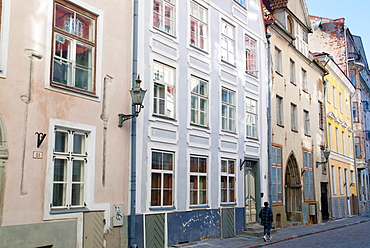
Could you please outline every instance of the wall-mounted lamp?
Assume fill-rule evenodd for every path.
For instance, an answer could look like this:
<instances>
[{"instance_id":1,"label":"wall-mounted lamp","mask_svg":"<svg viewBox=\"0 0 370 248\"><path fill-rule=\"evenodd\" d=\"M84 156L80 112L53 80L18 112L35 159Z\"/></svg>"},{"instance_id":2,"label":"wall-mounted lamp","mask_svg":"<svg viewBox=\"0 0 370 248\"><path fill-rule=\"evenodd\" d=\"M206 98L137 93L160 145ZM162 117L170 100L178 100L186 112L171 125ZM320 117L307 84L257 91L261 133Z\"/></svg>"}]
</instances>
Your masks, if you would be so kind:
<instances>
[{"instance_id":1,"label":"wall-mounted lamp","mask_svg":"<svg viewBox=\"0 0 370 248\"><path fill-rule=\"evenodd\" d=\"M317 169L319 165L322 164L326 164L328 161L328 159L330 155L330 149L329 151L327 147L323 153L324 153L324 158L325 156L326 161L317 161L316 163L316 167Z\"/></svg>"},{"instance_id":2,"label":"wall-mounted lamp","mask_svg":"<svg viewBox=\"0 0 370 248\"><path fill-rule=\"evenodd\" d=\"M130 115L120 114L118 114L119 118L119 120L118 127L122 127L123 122L132 118L138 116L141 110L144 106L142 104L145 94L147 90L143 90L140 86L141 82L140 77L139 75L138 78L136 80L136 87L131 89L130 92L132 100L132 106L134 106L134 113Z\"/></svg>"}]
</instances>

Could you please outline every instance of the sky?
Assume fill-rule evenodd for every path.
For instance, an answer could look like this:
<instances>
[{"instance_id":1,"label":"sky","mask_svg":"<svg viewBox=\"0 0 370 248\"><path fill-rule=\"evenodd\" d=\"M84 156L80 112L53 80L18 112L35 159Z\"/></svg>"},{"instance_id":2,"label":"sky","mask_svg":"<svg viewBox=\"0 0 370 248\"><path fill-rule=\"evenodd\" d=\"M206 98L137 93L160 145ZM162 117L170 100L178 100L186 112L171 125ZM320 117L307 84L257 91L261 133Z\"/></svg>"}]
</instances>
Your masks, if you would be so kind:
<instances>
[{"instance_id":1,"label":"sky","mask_svg":"<svg viewBox=\"0 0 370 248\"><path fill-rule=\"evenodd\" d=\"M306 4L310 15L324 17L332 19L345 18L345 24L349 29L352 35L356 35L362 38L363 45L365 49L367 59L370 60L370 16L369 12L370 6L370 1L368 0L306 0Z\"/></svg>"}]
</instances>

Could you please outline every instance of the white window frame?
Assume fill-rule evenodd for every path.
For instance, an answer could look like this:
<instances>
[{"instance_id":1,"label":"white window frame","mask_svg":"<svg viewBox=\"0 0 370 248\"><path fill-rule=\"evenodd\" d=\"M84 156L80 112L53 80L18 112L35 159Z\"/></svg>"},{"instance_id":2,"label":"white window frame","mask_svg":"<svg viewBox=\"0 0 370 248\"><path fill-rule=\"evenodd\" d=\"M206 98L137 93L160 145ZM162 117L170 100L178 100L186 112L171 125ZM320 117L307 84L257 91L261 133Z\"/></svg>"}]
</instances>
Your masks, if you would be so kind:
<instances>
[{"instance_id":1,"label":"white window frame","mask_svg":"<svg viewBox=\"0 0 370 248\"><path fill-rule=\"evenodd\" d=\"M194 1L191 1L190 6L190 44L202 50L207 50L208 46L208 9L207 9L201 5ZM203 15L199 14L203 12ZM200 41L203 40L203 43Z\"/></svg>"},{"instance_id":2,"label":"white window frame","mask_svg":"<svg viewBox=\"0 0 370 248\"><path fill-rule=\"evenodd\" d=\"M172 157L172 170L160 169L153 168L153 162L151 159L150 166L150 199L149 203L151 208L173 207L174 206L175 194L174 186L175 182L174 178L175 174L174 172L175 170L175 153L170 151L154 150L155 149L151 150L151 157L153 160L153 153L157 153L162 154L162 168L164 165L163 160L163 156L164 154L171 155ZM160 190L160 203L157 205L152 205L152 199L153 174L159 174L161 178L159 190ZM172 184L171 193L172 191L171 198L171 204L164 204L164 190L165 192L164 183L164 177L170 175L171 175ZM168 187L167 190L169 189Z\"/></svg>"},{"instance_id":3,"label":"white window frame","mask_svg":"<svg viewBox=\"0 0 370 248\"><path fill-rule=\"evenodd\" d=\"M336 93L337 95L337 91L335 86L333 86L333 104L334 108L337 108L337 98Z\"/></svg>"},{"instance_id":4,"label":"white window frame","mask_svg":"<svg viewBox=\"0 0 370 248\"><path fill-rule=\"evenodd\" d=\"M302 82L302 90L306 92L308 91L307 72L304 68L301 68Z\"/></svg>"},{"instance_id":5,"label":"white window frame","mask_svg":"<svg viewBox=\"0 0 370 248\"><path fill-rule=\"evenodd\" d=\"M227 158L221 158L220 183L220 200L221 204L225 204L236 203L236 175L237 165L236 160ZM223 178L225 179L226 177L226 187L227 188L223 187L222 182ZM223 170L223 164L225 164L226 162L226 170L227 171ZM225 191L226 193L226 200L225 202L222 196L225 195ZM230 168L230 164L233 164L233 172ZM233 181L234 187L234 188L229 187L232 183ZM233 194L234 198L235 199L231 199Z\"/></svg>"},{"instance_id":6,"label":"white window frame","mask_svg":"<svg viewBox=\"0 0 370 248\"><path fill-rule=\"evenodd\" d=\"M339 167L338 168L339 183L340 195L343 195L344 191L343 193L343 174L342 169L343 168Z\"/></svg>"},{"instance_id":7,"label":"white window frame","mask_svg":"<svg viewBox=\"0 0 370 248\"><path fill-rule=\"evenodd\" d=\"M221 97L221 113L222 123L221 127L223 131L227 131L234 132L236 131L236 92L233 91L226 88L222 88ZM226 94L226 99L224 99L224 91Z\"/></svg>"},{"instance_id":8,"label":"white window frame","mask_svg":"<svg viewBox=\"0 0 370 248\"><path fill-rule=\"evenodd\" d=\"M204 126L208 126L209 122L209 101L208 97L209 93L209 85L208 81L205 80L194 76L191 76L191 101L190 99L191 104L190 109L191 109L190 118L190 123ZM202 122L202 115L204 119Z\"/></svg>"},{"instance_id":9,"label":"white window frame","mask_svg":"<svg viewBox=\"0 0 370 248\"><path fill-rule=\"evenodd\" d=\"M341 113L343 113L343 108L342 104L343 104L342 98L342 94L343 93L339 92L339 108Z\"/></svg>"},{"instance_id":10,"label":"white window frame","mask_svg":"<svg viewBox=\"0 0 370 248\"><path fill-rule=\"evenodd\" d=\"M258 70L257 65L258 61L257 48L257 41L249 36L247 35L245 35L245 39L246 59L246 73L255 77L258 77Z\"/></svg>"},{"instance_id":11,"label":"white window frame","mask_svg":"<svg viewBox=\"0 0 370 248\"><path fill-rule=\"evenodd\" d=\"M153 18L152 20L152 24L154 28L159 30L170 35L175 36L176 34L176 0L153 0L152 2L153 6L152 11ZM157 26L154 25L154 20L156 13L166 19L168 19L167 21L169 21L172 25L169 26L163 25L163 19L162 20L162 22L158 22ZM154 9L155 7L155 2L159 2L162 3L162 7L160 11L155 13ZM172 8L173 12L172 13L172 17L168 18L166 16L166 8ZM166 20L165 19L165 24L166 22Z\"/></svg>"},{"instance_id":12,"label":"white window frame","mask_svg":"<svg viewBox=\"0 0 370 248\"><path fill-rule=\"evenodd\" d=\"M204 156L194 155L190 155L190 161L189 172L190 176L189 177L190 190L189 203L190 207L199 206L206 206L208 203L208 166L208 157ZM205 172L199 172L191 171L191 162L193 158L198 160L198 162L198 164L200 159L204 161L205 161ZM200 196L202 191L205 192L205 203L200 203ZM191 202L192 196L192 192L194 192L197 196L197 200L196 204ZM196 182L196 187L192 187L191 182L191 177L195 177L197 179ZM205 179L205 183L204 187L202 187L200 178L201 178Z\"/></svg>"},{"instance_id":13,"label":"white window frame","mask_svg":"<svg viewBox=\"0 0 370 248\"><path fill-rule=\"evenodd\" d=\"M176 69L160 62L154 61L153 66L153 115L162 116L174 119L176 118ZM159 89L163 89L163 95L158 94L160 93ZM163 107L163 109L160 108Z\"/></svg>"},{"instance_id":14,"label":"white window frame","mask_svg":"<svg viewBox=\"0 0 370 248\"><path fill-rule=\"evenodd\" d=\"M246 0L233 0L241 6L245 8L247 7L246 2Z\"/></svg>"},{"instance_id":15,"label":"white window frame","mask_svg":"<svg viewBox=\"0 0 370 248\"><path fill-rule=\"evenodd\" d=\"M330 123L328 123L328 133L330 148L333 149L333 137L332 124Z\"/></svg>"},{"instance_id":16,"label":"white window frame","mask_svg":"<svg viewBox=\"0 0 370 248\"><path fill-rule=\"evenodd\" d=\"M310 135L310 115L309 111L305 110L304 111L304 134L306 135Z\"/></svg>"},{"instance_id":17,"label":"white window frame","mask_svg":"<svg viewBox=\"0 0 370 248\"><path fill-rule=\"evenodd\" d=\"M358 106L358 102L352 102L352 110L353 122L357 122L355 123L359 122L359 115Z\"/></svg>"},{"instance_id":18,"label":"white window frame","mask_svg":"<svg viewBox=\"0 0 370 248\"><path fill-rule=\"evenodd\" d=\"M276 98L276 115L277 120L276 121L277 125L283 126L284 124L284 112L283 97L281 97L277 95Z\"/></svg>"},{"instance_id":19,"label":"white window frame","mask_svg":"<svg viewBox=\"0 0 370 248\"><path fill-rule=\"evenodd\" d=\"M258 101L250 98L246 98L246 137L251 138L258 139Z\"/></svg>"},{"instance_id":20,"label":"white window frame","mask_svg":"<svg viewBox=\"0 0 370 248\"><path fill-rule=\"evenodd\" d=\"M221 21L221 39L220 43L221 49L221 60L233 65L235 64L235 48L236 50L235 43L235 26L232 25L228 22L223 19Z\"/></svg>"},{"instance_id":21,"label":"white window frame","mask_svg":"<svg viewBox=\"0 0 370 248\"><path fill-rule=\"evenodd\" d=\"M337 177L335 167L334 165L331 166L332 178L331 183L333 191L333 195L336 195L337 193L337 186L336 181L337 183Z\"/></svg>"},{"instance_id":22,"label":"white window frame","mask_svg":"<svg viewBox=\"0 0 370 248\"><path fill-rule=\"evenodd\" d=\"M0 29L0 78L6 78L7 74L8 54L9 35L10 31L10 18L11 4L11 0L2 0L2 6L0 16L1 20L0 21L1 24Z\"/></svg>"},{"instance_id":23,"label":"white window frame","mask_svg":"<svg viewBox=\"0 0 370 248\"><path fill-rule=\"evenodd\" d=\"M346 152L346 144L345 137L345 133L346 132L342 131L342 143L343 155L347 155Z\"/></svg>"},{"instance_id":24,"label":"white window frame","mask_svg":"<svg viewBox=\"0 0 370 248\"><path fill-rule=\"evenodd\" d=\"M295 73L296 75L295 69L296 71L295 66L295 61L291 59L290 60L290 82L295 85L296 85L296 77Z\"/></svg>"},{"instance_id":25,"label":"white window frame","mask_svg":"<svg viewBox=\"0 0 370 248\"><path fill-rule=\"evenodd\" d=\"M281 75L282 75L282 52L280 48L279 50L279 48L275 46L275 61L274 59L275 64L274 68L277 73Z\"/></svg>"},{"instance_id":26,"label":"white window frame","mask_svg":"<svg viewBox=\"0 0 370 248\"><path fill-rule=\"evenodd\" d=\"M56 209L75 209L84 208L86 205L85 189L86 175L85 171L88 170L88 164L89 158L88 154L86 150L86 146L89 142L89 138L88 138L90 134L83 131L60 127L56 127L54 134L54 144L56 144L56 138L58 133L66 135L67 139L66 145L67 151L58 151L54 145L53 154L54 170L52 199L51 208L55 210ZM53 187L57 185L64 185L63 196L61 200L64 204L54 205L54 196L56 193ZM56 172L62 172L56 169L57 161L65 161L64 166L64 171L60 176L64 175L65 178L62 180L55 180ZM74 149L75 144L74 139L75 136L80 136L84 138L82 143L82 147L80 147L84 150L80 153L74 153L75 147ZM73 190L74 186L79 186L80 192L80 204L73 204L73 196L78 194L73 194ZM75 175L74 171L76 161L83 163L79 172L83 175L78 179L73 179Z\"/></svg>"},{"instance_id":27,"label":"white window frame","mask_svg":"<svg viewBox=\"0 0 370 248\"><path fill-rule=\"evenodd\" d=\"M297 132L298 130L298 116L297 105L296 105L292 103L291 104L291 130Z\"/></svg>"},{"instance_id":28,"label":"white window frame","mask_svg":"<svg viewBox=\"0 0 370 248\"><path fill-rule=\"evenodd\" d=\"M329 81L326 81L326 86L327 84L326 88L327 100L328 103L331 103L331 90Z\"/></svg>"},{"instance_id":29,"label":"white window frame","mask_svg":"<svg viewBox=\"0 0 370 248\"><path fill-rule=\"evenodd\" d=\"M53 199L54 156L55 135L49 135L47 165L48 167L46 177L46 182L45 201L44 206L46 219L57 219L62 217L57 213L68 216L79 211L79 209L87 209L91 210L95 208L94 199L94 187L95 165L95 153L96 131L96 127L88 125L55 119L50 119L49 133L54 134L55 129L64 130L69 130L88 134L85 145L87 154L84 173L84 205L75 207L69 206L62 207L64 206L53 207L51 203ZM76 155L79 159L83 159L83 155ZM65 156L62 154L55 154L58 156Z\"/></svg>"},{"instance_id":30,"label":"white window frame","mask_svg":"<svg viewBox=\"0 0 370 248\"><path fill-rule=\"evenodd\" d=\"M336 145L336 152L339 153L340 153L339 146L339 128L337 127L335 127L335 131Z\"/></svg>"}]
</instances>

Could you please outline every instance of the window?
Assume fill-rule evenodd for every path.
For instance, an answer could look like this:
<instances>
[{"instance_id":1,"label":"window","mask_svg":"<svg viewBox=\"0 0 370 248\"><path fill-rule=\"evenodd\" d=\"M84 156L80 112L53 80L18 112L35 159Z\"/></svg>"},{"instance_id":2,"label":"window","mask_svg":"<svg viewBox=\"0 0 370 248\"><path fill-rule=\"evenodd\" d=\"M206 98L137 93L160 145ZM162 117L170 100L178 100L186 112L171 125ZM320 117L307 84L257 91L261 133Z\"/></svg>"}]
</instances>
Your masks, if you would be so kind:
<instances>
[{"instance_id":1,"label":"window","mask_svg":"<svg viewBox=\"0 0 370 248\"><path fill-rule=\"evenodd\" d=\"M151 178L151 201L150 199L151 206L161 207L168 206L173 206L173 178L174 158L174 154L170 152L152 151Z\"/></svg>"},{"instance_id":2,"label":"window","mask_svg":"<svg viewBox=\"0 0 370 248\"><path fill-rule=\"evenodd\" d=\"M304 171L305 169L304 176L304 194L305 200L314 200L314 184L313 175L312 156L312 152L306 151L304 151Z\"/></svg>"},{"instance_id":3,"label":"window","mask_svg":"<svg viewBox=\"0 0 370 248\"><path fill-rule=\"evenodd\" d=\"M191 95L191 123L206 126L208 125L208 82L199 78L192 76L191 81L191 90L192 88Z\"/></svg>"},{"instance_id":4,"label":"window","mask_svg":"<svg viewBox=\"0 0 370 248\"><path fill-rule=\"evenodd\" d=\"M52 201L51 205L52 209L63 208L71 209L76 208L82 208L86 206L86 199L85 189L87 188L85 184L86 180L87 170L89 170L89 164L88 166L89 159L87 149L86 150L89 137L89 133L81 131L68 129L57 127L54 133L53 165L52 172L53 170L53 178Z\"/></svg>"},{"instance_id":5,"label":"window","mask_svg":"<svg viewBox=\"0 0 370 248\"><path fill-rule=\"evenodd\" d=\"M337 193L337 184L336 171L334 166L332 166L332 167L332 191L335 196Z\"/></svg>"},{"instance_id":6,"label":"window","mask_svg":"<svg viewBox=\"0 0 370 248\"><path fill-rule=\"evenodd\" d=\"M236 0L234 1L240 4L240 5L246 8L246 0Z\"/></svg>"},{"instance_id":7,"label":"window","mask_svg":"<svg viewBox=\"0 0 370 248\"><path fill-rule=\"evenodd\" d=\"M353 145L352 140L350 135L348 135L348 140L349 152L349 156L352 157L353 155Z\"/></svg>"},{"instance_id":8,"label":"window","mask_svg":"<svg viewBox=\"0 0 370 248\"><path fill-rule=\"evenodd\" d=\"M298 131L297 114L297 105L296 105L292 103L291 104L291 130L294 131Z\"/></svg>"},{"instance_id":9,"label":"window","mask_svg":"<svg viewBox=\"0 0 370 248\"><path fill-rule=\"evenodd\" d=\"M340 153L339 152L339 131L338 127L335 128L335 132L336 146L336 152Z\"/></svg>"},{"instance_id":10,"label":"window","mask_svg":"<svg viewBox=\"0 0 370 248\"><path fill-rule=\"evenodd\" d=\"M255 40L245 35L246 58L246 71L247 73L256 77L257 77L257 51L257 44Z\"/></svg>"},{"instance_id":11,"label":"window","mask_svg":"<svg viewBox=\"0 0 370 248\"><path fill-rule=\"evenodd\" d=\"M275 47L275 71L280 74L282 74L282 52L279 48Z\"/></svg>"},{"instance_id":12,"label":"window","mask_svg":"<svg viewBox=\"0 0 370 248\"><path fill-rule=\"evenodd\" d=\"M306 70L302 68L301 70L302 76L302 90L307 92L308 90L307 76L307 72Z\"/></svg>"},{"instance_id":13,"label":"window","mask_svg":"<svg viewBox=\"0 0 370 248\"><path fill-rule=\"evenodd\" d=\"M154 0L153 3L153 26L158 29L164 32L174 36L175 34L175 1L173 0Z\"/></svg>"},{"instance_id":14,"label":"window","mask_svg":"<svg viewBox=\"0 0 370 248\"><path fill-rule=\"evenodd\" d=\"M89 12L86 11L64 1L60 0L55 2L53 49L52 72L52 80L51 85L62 87L95 94L96 89L94 76L95 72L96 36L96 23L97 17Z\"/></svg>"},{"instance_id":15,"label":"window","mask_svg":"<svg viewBox=\"0 0 370 248\"><path fill-rule=\"evenodd\" d=\"M324 155L325 148L324 147L320 147L320 153L321 161L325 161L326 159ZM325 163L323 164L322 165L322 174L327 175L327 164Z\"/></svg>"},{"instance_id":16,"label":"window","mask_svg":"<svg viewBox=\"0 0 370 248\"><path fill-rule=\"evenodd\" d=\"M191 156L190 159L190 205L206 205L207 203L207 159L206 157L196 156Z\"/></svg>"},{"instance_id":17,"label":"window","mask_svg":"<svg viewBox=\"0 0 370 248\"><path fill-rule=\"evenodd\" d=\"M352 105L353 118L353 122L359 122L358 111L358 104L357 102L353 102Z\"/></svg>"},{"instance_id":18,"label":"window","mask_svg":"<svg viewBox=\"0 0 370 248\"><path fill-rule=\"evenodd\" d=\"M343 155L346 155L346 147L345 134L343 130L342 133L342 147Z\"/></svg>"},{"instance_id":19,"label":"window","mask_svg":"<svg viewBox=\"0 0 370 248\"><path fill-rule=\"evenodd\" d=\"M319 118L319 127L320 129L324 129L325 114L324 113L324 107L322 102L318 102L318 106Z\"/></svg>"},{"instance_id":20,"label":"window","mask_svg":"<svg viewBox=\"0 0 370 248\"><path fill-rule=\"evenodd\" d=\"M336 91L336 87L333 86L333 104L334 108L337 108L337 101L336 103L337 99L337 95L336 97L337 92Z\"/></svg>"},{"instance_id":21,"label":"window","mask_svg":"<svg viewBox=\"0 0 370 248\"><path fill-rule=\"evenodd\" d=\"M249 98L246 98L246 136L252 138L258 138L258 132L257 134L258 128L257 129L258 124L257 107L257 101Z\"/></svg>"},{"instance_id":22,"label":"window","mask_svg":"<svg viewBox=\"0 0 370 248\"><path fill-rule=\"evenodd\" d=\"M330 123L328 123L328 134L330 146L331 149L333 149L333 137L332 128L332 124Z\"/></svg>"},{"instance_id":23,"label":"window","mask_svg":"<svg viewBox=\"0 0 370 248\"><path fill-rule=\"evenodd\" d=\"M221 203L235 203L235 160L227 159L222 158L224 159L221 159Z\"/></svg>"},{"instance_id":24,"label":"window","mask_svg":"<svg viewBox=\"0 0 370 248\"><path fill-rule=\"evenodd\" d=\"M277 117L276 115L277 121L277 125L283 126L284 124L283 119L284 121L283 116L283 108L284 110L283 102L283 98L279 96L276 96L276 111Z\"/></svg>"},{"instance_id":25,"label":"window","mask_svg":"<svg viewBox=\"0 0 370 248\"><path fill-rule=\"evenodd\" d=\"M229 90L224 88L222 88L222 130L231 131L231 132L235 132L235 115L236 111L235 102L235 92Z\"/></svg>"},{"instance_id":26,"label":"window","mask_svg":"<svg viewBox=\"0 0 370 248\"><path fill-rule=\"evenodd\" d=\"M10 8L11 0L0 0L0 78L5 78L6 76L7 68L8 48L8 44L9 38L8 40L10 21Z\"/></svg>"},{"instance_id":27,"label":"window","mask_svg":"<svg viewBox=\"0 0 370 248\"><path fill-rule=\"evenodd\" d=\"M154 86L154 97L153 110L154 114L172 118L175 118L175 69L173 68L157 62L154 62L153 68Z\"/></svg>"},{"instance_id":28,"label":"window","mask_svg":"<svg viewBox=\"0 0 370 248\"><path fill-rule=\"evenodd\" d=\"M350 70L349 73L349 77L352 84L355 85L355 70Z\"/></svg>"},{"instance_id":29,"label":"window","mask_svg":"<svg viewBox=\"0 0 370 248\"><path fill-rule=\"evenodd\" d=\"M343 113L342 102L342 95L339 91L339 108L341 113Z\"/></svg>"},{"instance_id":30,"label":"window","mask_svg":"<svg viewBox=\"0 0 370 248\"><path fill-rule=\"evenodd\" d=\"M355 178L355 174L353 170L350 170L350 172L351 184L355 184L356 183Z\"/></svg>"},{"instance_id":31,"label":"window","mask_svg":"<svg viewBox=\"0 0 370 248\"><path fill-rule=\"evenodd\" d=\"M339 183L340 194L343 195L343 181L342 168L340 167L338 167Z\"/></svg>"},{"instance_id":32,"label":"window","mask_svg":"<svg viewBox=\"0 0 370 248\"><path fill-rule=\"evenodd\" d=\"M276 203L278 202L282 203L282 177L281 179L282 171L282 166L281 149L280 147L272 146L272 153L271 158L272 162L271 175L271 182L272 186L271 191L272 202Z\"/></svg>"},{"instance_id":33,"label":"window","mask_svg":"<svg viewBox=\"0 0 370 248\"><path fill-rule=\"evenodd\" d=\"M234 35L235 37L234 31L235 33L235 27L223 20L221 22L222 27L221 28L221 60L225 61L233 65L234 65L235 59L235 40Z\"/></svg>"},{"instance_id":34,"label":"window","mask_svg":"<svg viewBox=\"0 0 370 248\"><path fill-rule=\"evenodd\" d=\"M191 3L190 24L190 44L194 46L203 50L205 50L207 46L208 21L207 10L196 2L192 1Z\"/></svg>"},{"instance_id":35,"label":"window","mask_svg":"<svg viewBox=\"0 0 370 248\"><path fill-rule=\"evenodd\" d=\"M310 135L310 117L309 112L310 111L304 110L304 134L306 135Z\"/></svg>"},{"instance_id":36,"label":"window","mask_svg":"<svg viewBox=\"0 0 370 248\"><path fill-rule=\"evenodd\" d=\"M302 36L303 42L304 40L307 44L308 42L308 33L304 30L302 28Z\"/></svg>"},{"instance_id":37,"label":"window","mask_svg":"<svg viewBox=\"0 0 370 248\"><path fill-rule=\"evenodd\" d=\"M327 97L327 102L329 102L330 104L331 100L331 93L329 85L329 83L330 82L326 81L326 85L327 85L326 89Z\"/></svg>"},{"instance_id":38,"label":"window","mask_svg":"<svg viewBox=\"0 0 370 248\"><path fill-rule=\"evenodd\" d=\"M350 105L348 99L346 99L346 112L347 118L350 118Z\"/></svg>"},{"instance_id":39,"label":"window","mask_svg":"<svg viewBox=\"0 0 370 248\"><path fill-rule=\"evenodd\" d=\"M355 146L355 154L356 158L360 158L361 156L361 150L360 141L360 137L356 137L354 138Z\"/></svg>"},{"instance_id":40,"label":"window","mask_svg":"<svg viewBox=\"0 0 370 248\"><path fill-rule=\"evenodd\" d=\"M287 31L291 33L293 36L294 34L294 23L291 16L288 16L287 19Z\"/></svg>"},{"instance_id":41,"label":"window","mask_svg":"<svg viewBox=\"0 0 370 248\"><path fill-rule=\"evenodd\" d=\"M295 63L291 58L290 61L290 82L295 85L296 84L295 79L296 81L295 76Z\"/></svg>"}]
</instances>

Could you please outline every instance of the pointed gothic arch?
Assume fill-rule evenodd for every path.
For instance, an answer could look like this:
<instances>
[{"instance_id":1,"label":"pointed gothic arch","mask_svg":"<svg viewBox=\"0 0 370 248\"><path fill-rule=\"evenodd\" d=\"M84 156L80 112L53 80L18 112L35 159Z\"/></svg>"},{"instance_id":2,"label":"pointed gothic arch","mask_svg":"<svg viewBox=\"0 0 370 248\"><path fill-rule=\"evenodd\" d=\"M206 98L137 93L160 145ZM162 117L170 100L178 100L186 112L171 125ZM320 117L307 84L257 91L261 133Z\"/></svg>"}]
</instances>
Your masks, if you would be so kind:
<instances>
[{"instance_id":1,"label":"pointed gothic arch","mask_svg":"<svg viewBox=\"0 0 370 248\"><path fill-rule=\"evenodd\" d=\"M287 213L299 212L302 211L302 192L301 175L299 171L299 167L295 156L293 151L289 157L287 162L286 169L285 177L286 199L286 205Z\"/></svg>"}]
</instances>

